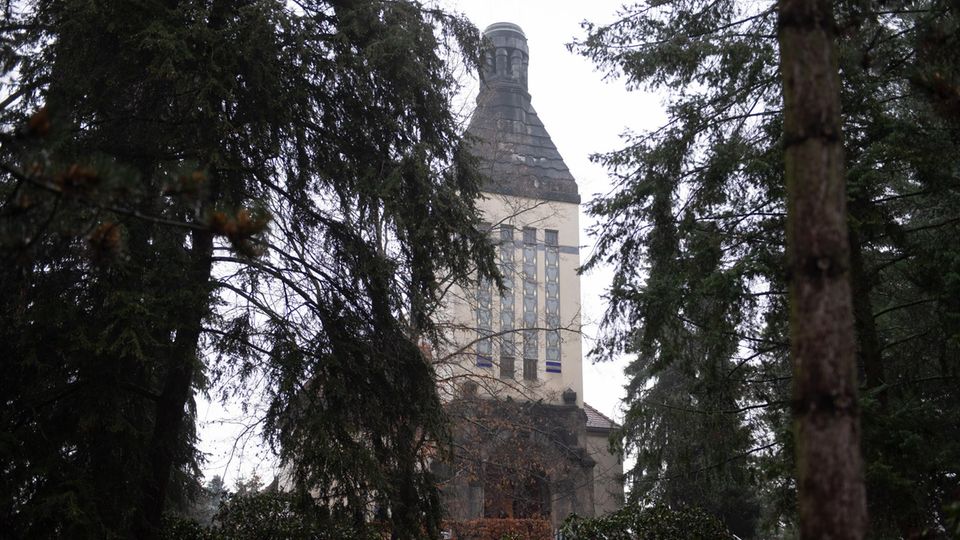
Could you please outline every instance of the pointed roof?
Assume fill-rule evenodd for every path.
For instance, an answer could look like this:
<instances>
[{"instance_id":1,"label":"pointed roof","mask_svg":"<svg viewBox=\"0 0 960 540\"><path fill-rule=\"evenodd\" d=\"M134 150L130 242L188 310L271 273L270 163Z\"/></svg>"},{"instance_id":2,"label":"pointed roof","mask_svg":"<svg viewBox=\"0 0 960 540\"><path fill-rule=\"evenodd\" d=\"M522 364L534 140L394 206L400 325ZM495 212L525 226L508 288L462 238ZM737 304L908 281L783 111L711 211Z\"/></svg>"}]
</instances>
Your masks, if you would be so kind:
<instances>
[{"instance_id":1,"label":"pointed roof","mask_svg":"<svg viewBox=\"0 0 960 540\"><path fill-rule=\"evenodd\" d=\"M486 179L483 190L488 192L579 204L580 198L576 182L562 158L531 103L531 97L527 90L527 69L529 58L526 37L518 25L500 22L491 25L483 32L488 46L484 53L484 66L481 74L481 87L477 100L477 106L467 132L474 136L473 153L480 161L480 168Z\"/></svg>"}]
</instances>

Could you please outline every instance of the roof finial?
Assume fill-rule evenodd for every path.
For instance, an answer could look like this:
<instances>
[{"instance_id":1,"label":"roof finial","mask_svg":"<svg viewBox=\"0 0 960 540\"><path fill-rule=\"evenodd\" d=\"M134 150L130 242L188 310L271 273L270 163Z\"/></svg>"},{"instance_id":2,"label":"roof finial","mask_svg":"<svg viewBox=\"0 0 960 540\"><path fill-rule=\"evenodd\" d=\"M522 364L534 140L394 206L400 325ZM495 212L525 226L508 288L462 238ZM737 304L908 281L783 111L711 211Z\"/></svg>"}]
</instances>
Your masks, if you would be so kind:
<instances>
[{"instance_id":1,"label":"roof finial","mask_svg":"<svg viewBox=\"0 0 960 540\"><path fill-rule=\"evenodd\" d=\"M484 86L517 86L527 91L527 72L529 57L526 37L521 28L515 24L506 22L499 22L490 25L484 31L484 36L488 42L488 48L484 52L484 66L481 76Z\"/></svg>"}]
</instances>

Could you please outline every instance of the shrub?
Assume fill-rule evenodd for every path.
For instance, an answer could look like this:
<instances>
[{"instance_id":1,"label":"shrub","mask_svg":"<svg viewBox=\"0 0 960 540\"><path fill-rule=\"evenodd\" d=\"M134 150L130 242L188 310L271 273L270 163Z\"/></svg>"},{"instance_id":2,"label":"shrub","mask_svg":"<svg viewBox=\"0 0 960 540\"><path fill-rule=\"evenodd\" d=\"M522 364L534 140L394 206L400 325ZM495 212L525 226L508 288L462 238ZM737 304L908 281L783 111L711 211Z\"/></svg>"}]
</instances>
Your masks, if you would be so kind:
<instances>
[{"instance_id":1,"label":"shrub","mask_svg":"<svg viewBox=\"0 0 960 540\"><path fill-rule=\"evenodd\" d=\"M573 515L566 520L561 528L561 532L565 540L730 540L737 538L727 530L717 518L697 508L687 507L671 508L663 504L657 503L652 505L632 504L618 511L602 517L589 519Z\"/></svg>"},{"instance_id":2,"label":"shrub","mask_svg":"<svg viewBox=\"0 0 960 540\"><path fill-rule=\"evenodd\" d=\"M504 518L502 519L480 519L464 521L447 522L445 527L453 532L453 539L458 540L553 540L550 522L542 519L518 519Z\"/></svg>"}]
</instances>

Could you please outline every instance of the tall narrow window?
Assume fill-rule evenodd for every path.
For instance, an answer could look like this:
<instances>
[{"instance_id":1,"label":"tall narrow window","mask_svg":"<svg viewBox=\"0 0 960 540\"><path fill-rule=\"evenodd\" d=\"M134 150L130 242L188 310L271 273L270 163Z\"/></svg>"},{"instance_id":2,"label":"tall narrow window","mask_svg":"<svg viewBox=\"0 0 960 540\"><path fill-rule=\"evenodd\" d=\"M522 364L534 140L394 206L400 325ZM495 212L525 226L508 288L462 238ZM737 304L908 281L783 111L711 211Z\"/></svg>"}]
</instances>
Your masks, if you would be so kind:
<instances>
[{"instance_id":1,"label":"tall narrow window","mask_svg":"<svg viewBox=\"0 0 960 540\"><path fill-rule=\"evenodd\" d=\"M492 344L490 336L492 332L492 287L491 282L487 279L480 279L477 288L476 296L477 326L478 339L476 345L476 363L478 367L485 368L493 368ZM483 230L488 230L489 226L482 223Z\"/></svg>"},{"instance_id":2,"label":"tall narrow window","mask_svg":"<svg viewBox=\"0 0 960 540\"><path fill-rule=\"evenodd\" d=\"M516 357L514 327L515 310L514 263L515 248L513 227L508 225L501 225L500 232L500 268L503 279L503 288L500 299L500 318L501 336L500 363L500 377L507 379L515 379L515 361Z\"/></svg>"},{"instance_id":3,"label":"tall narrow window","mask_svg":"<svg viewBox=\"0 0 960 540\"><path fill-rule=\"evenodd\" d=\"M538 315L537 300L537 246L536 229L527 227L523 231L523 324L524 328L523 335L524 379L531 380L537 379L538 361L538 344L539 334L536 328Z\"/></svg>"},{"instance_id":4,"label":"tall narrow window","mask_svg":"<svg viewBox=\"0 0 960 540\"><path fill-rule=\"evenodd\" d=\"M558 231L546 230L545 235L545 321L547 328L545 338L546 345L545 350L545 372L550 373L561 373L560 336L559 260L559 252Z\"/></svg>"}]
</instances>

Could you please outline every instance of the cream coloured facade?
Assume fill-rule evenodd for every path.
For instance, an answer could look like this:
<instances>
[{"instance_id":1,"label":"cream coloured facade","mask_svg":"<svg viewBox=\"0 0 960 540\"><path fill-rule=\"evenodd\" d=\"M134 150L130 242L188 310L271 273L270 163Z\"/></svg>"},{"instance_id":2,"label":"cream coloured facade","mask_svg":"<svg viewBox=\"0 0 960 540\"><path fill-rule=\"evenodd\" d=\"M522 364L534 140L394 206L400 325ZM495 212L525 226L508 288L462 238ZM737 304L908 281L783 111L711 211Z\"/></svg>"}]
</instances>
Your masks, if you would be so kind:
<instances>
[{"instance_id":1,"label":"cream coloured facade","mask_svg":"<svg viewBox=\"0 0 960 540\"><path fill-rule=\"evenodd\" d=\"M580 329L579 232L578 205L564 202L546 201L496 193L486 193L479 203L489 233L497 244L498 259L507 284L513 285L501 293L494 284L483 284L479 289L453 291L448 313L454 346L449 350L456 358L448 368L451 375L472 375L483 391L494 396L562 403L562 395L568 388L577 393L577 405L583 406L582 351ZM554 263L557 273L555 297L548 288L554 288L547 275ZM523 269L531 253L535 257L532 276ZM481 324L484 309L489 309L489 327ZM485 305L482 289L489 287L489 306ZM532 284L535 288L535 295L524 294ZM553 346L558 350L558 358L551 357ZM535 336L536 346L529 345L530 336ZM536 309L524 309L532 300ZM551 317L552 309L556 309L556 319ZM556 236L556 245L547 235ZM535 245L529 242L530 235L534 236Z\"/></svg>"}]
</instances>

